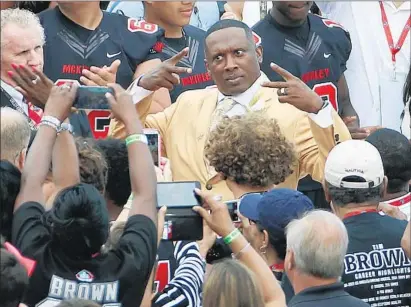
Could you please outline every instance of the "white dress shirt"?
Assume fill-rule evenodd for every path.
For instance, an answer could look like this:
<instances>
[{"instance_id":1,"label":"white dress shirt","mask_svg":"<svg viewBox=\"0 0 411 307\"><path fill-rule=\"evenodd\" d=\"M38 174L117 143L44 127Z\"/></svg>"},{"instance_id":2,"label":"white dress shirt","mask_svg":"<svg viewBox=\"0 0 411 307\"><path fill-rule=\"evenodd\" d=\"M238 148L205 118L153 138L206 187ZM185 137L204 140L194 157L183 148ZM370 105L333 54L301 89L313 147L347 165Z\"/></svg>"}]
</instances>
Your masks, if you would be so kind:
<instances>
[{"instance_id":1,"label":"white dress shirt","mask_svg":"<svg viewBox=\"0 0 411 307\"><path fill-rule=\"evenodd\" d=\"M270 81L262 71L260 76L249 89L242 93L238 95L228 97L232 99L237 102L226 114L228 117L245 115L247 111L256 111L264 109L264 101L258 100L254 105L250 106L250 104L254 99L258 92L261 87L261 83L265 81ZM329 105L316 114L312 113L308 113L308 116L319 126L323 128L327 128L333 124L333 119L331 113L332 105L328 104ZM218 103L222 101L226 96L219 91L218 98ZM284 116L288 116L285 113Z\"/></svg>"},{"instance_id":2,"label":"white dress shirt","mask_svg":"<svg viewBox=\"0 0 411 307\"><path fill-rule=\"evenodd\" d=\"M1 86L15 101L21 108L23 111L24 109L25 114L28 115L28 106L24 99L23 95L11 86L5 82L1 80L0 82Z\"/></svg>"},{"instance_id":3,"label":"white dress shirt","mask_svg":"<svg viewBox=\"0 0 411 307\"><path fill-rule=\"evenodd\" d=\"M380 125L400 131L401 120L400 120L404 105L402 97L405 79L410 67L410 32L401 49L396 56L397 82L386 82L393 77L393 68L390 51L382 23L380 6L378 1L330 1L328 2L316 2L324 16L342 24L350 32L352 44L352 52L347 64L346 78L350 92L351 101L359 116L362 126ZM406 1L398 8L390 1L384 1L384 6L395 45L410 15L410 2Z\"/></svg>"}]
</instances>

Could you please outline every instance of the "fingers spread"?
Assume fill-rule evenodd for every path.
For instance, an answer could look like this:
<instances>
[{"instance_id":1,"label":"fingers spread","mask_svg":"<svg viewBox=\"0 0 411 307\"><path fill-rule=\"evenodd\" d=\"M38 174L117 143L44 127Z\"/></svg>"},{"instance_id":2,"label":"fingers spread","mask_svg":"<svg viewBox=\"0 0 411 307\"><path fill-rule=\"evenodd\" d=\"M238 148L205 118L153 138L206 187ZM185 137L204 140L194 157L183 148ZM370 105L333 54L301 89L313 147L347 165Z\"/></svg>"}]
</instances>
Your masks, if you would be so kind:
<instances>
[{"instance_id":1,"label":"fingers spread","mask_svg":"<svg viewBox=\"0 0 411 307\"><path fill-rule=\"evenodd\" d=\"M287 88L289 87L289 83L287 82L279 81L267 82L269 81L261 83L263 84L260 85L264 87L275 88Z\"/></svg>"}]
</instances>

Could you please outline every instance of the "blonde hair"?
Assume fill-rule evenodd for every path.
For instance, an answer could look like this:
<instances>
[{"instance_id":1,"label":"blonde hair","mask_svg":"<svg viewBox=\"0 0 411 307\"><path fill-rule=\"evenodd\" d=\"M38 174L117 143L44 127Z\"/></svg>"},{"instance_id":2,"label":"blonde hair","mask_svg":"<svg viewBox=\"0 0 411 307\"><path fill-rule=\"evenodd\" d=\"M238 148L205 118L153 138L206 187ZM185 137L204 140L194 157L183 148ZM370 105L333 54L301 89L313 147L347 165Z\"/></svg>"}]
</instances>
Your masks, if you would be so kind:
<instances>
[{"instance_id":1,"label":"blonde hair","mask_svg":"<svg viewBox=\"0 0 411 307\"><path fill-rule=\"evenodd\" d=\"M214 265L213 266L203 288L203 307L223 307L227 306L234 307L263 307L264 303L260 285L257 282L253 272L239 262L232 260L225 260Z\"/></svg>"},{"instance_id":2,"label":"blonde hair","mask_svg":"<svg viewBox=\"0 0 411 307\"><path fill-rule=\"evenodd\" d=\"M5 159L14 164L14 161L23 149L28 148L30 138L31 130L28 122L25 116L19 112L11 108L7 107L3 107L0 109L1 133L1 159Z\"/></svg>"},{"instance_id":3,"label":"blonde hair","mask_svg":"<svg viewBox=\"0 0 411 307\"><path fill-rule=\"evenodd\" d=\"M35 27L39 30L41 38L43 45L45 42L45 35L43 26L41 24L39 19L37 15L27 10L16 8L12 8L8 9L2 10L0 15L1 21L1 47L4 43L3 38L3 32L5 28L8 24L14 24L26 29Z\"/></svg>"}]
</instances>

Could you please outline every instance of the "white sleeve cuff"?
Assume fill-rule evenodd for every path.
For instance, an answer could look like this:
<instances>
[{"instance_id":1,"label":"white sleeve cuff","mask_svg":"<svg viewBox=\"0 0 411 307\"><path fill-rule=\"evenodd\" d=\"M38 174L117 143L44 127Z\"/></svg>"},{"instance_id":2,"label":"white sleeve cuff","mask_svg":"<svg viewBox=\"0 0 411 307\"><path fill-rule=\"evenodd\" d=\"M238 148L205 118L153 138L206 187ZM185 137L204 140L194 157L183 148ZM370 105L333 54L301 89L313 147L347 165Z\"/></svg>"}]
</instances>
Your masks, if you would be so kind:
<instances>
[{"instance_id":1,"label":"white sleeve cuff","mask_svg":"<svg viewBox=\"0 0 411 307\"><path fill-rule=\"evenodd\" d=\"M136 104L148 96L153 93L153 91L147 90L137 85L141 77L140 77L134 81L130 86L128 89L129 94L133 95L132 96L133 103Z\"/></svg>"},{"instance_id":2,"label":"white sleeve cuff","mask_svg":"<svg viewBox=\"0 0 411 307\"><path fill-rule=\"evenodd\" d=\"M329 102L328 105L317 113L318 114L312 113L308 113L308 115L316 124L322 128L327 128L333 125L332 108L332 106Z\"/></svg>"}]
</instances>

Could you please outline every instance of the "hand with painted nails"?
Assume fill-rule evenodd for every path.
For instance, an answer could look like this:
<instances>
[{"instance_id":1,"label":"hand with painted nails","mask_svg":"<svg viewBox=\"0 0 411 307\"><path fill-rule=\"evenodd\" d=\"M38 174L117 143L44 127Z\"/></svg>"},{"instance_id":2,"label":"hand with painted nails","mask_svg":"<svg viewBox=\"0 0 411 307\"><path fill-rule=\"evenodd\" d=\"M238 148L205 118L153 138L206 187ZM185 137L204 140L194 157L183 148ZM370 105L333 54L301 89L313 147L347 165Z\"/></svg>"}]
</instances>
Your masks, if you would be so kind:
<instances>
[{"instance_id":1,"label":"hand with painted nails","mask_svg":"<svg viewBox=\"0 0 411 307\"><path fill-rule=\"evenodd\" d=\"M138 85L142 87L147 90L155 91L161 88L167 88L168 90L172 90L174 86L180 83L180 79L179 74L188 73L192 72L191 68L178 67L177 65L181 59L187 55L189 50L188 48L184 48L184 49L169 59L161 63L160 65L150 72L143 75L140 80Z\"/></svg>"},{"instance_id":2,"label":"hand with painted nails","mask_svg":"<svg viewBox=\"0 0 411 307\"><path fill-rule=\"evenodd\" d=\"M262 86L277 89L278 99L279 103L287 103L292 105L298 109L305 112L310 113L318 113L322 108L324 104L323 100L301 80L293 75L288 71L273 63L270 64L271 68L285 80L283 81L267 82L263 82Z\"/></svg>"},{"instance_id":3,"label":"hand with painted nails","mask_svg":"<svg viewBox=\"0 0 411 307\"><path fill-rule=\"evenodd\" d=\"M117 72L121 64L121 60L116 59L109 67L105 66L101 68L100 67L92 66L91 65L90 70L84 69L83 68L82 75L79 80L85 85L88 86L107 86L107 84L116 82L116 78Z\"/></svg>"},{"instance_id":4,"label":"hand with painted nails","mask_svg":"<svg viewBox=\"0 0 411 307\"><path fill-rule=\"evenodd\" d=\"M12 64L13 71L9 71L8 74L18 86L14 88L18 91L29 101L34 105L40 108L44 109L44 107L50 94L51 90L53 86L53 82L48 78L44 74L44 73L36 68L30 68L29 66Z\"/></svg>"}]
</instances>

